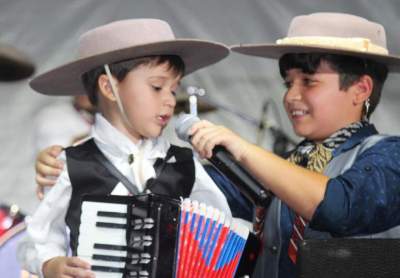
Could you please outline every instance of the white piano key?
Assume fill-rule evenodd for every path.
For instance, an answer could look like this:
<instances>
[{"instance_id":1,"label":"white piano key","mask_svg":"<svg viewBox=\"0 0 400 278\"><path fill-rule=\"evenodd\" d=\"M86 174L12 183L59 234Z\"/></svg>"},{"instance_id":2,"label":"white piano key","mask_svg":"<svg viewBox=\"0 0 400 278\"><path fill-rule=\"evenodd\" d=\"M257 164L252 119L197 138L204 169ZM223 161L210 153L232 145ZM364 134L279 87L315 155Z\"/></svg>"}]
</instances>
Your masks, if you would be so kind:
<instances>
[{"instance_id":1,"label":"white piano key","mask_svg":"<svg viewBox=\"0 0 400 278\"><path fill-rule=\"evenodd\" d=\"M91 248L93 249L89 249L81 250L81 252L78 251L78 255L81 256L90 256L94 254L108 255L112 256L125 257L127 256L127 252L126 251L116 250L101 249L97 249Z\"/></svg>"},{"instance_id":2,"label":"white piano key","mask_svg":"<svg viewBox=\"0 0 400 278\"><path fill-rule=\"evenodd\" d=\"M98 216L96 215L92 216L86 215L82 217L81 218L81 223L90 223L103 222L121 224L127 224L127 222L126 218L107 217L103 216Z\"/></svg>"},{"instance_id":3,"label":"white piano key","mask_svg":"<svg viewBox=\"0 0 400 278\"><path fill-rule=\"evenodd\" d=\"M87 242L104 243L119 245L126 245L125 232L126 231L121 229L103 228L97 228L99 229L94 229L91 231L85 230L87 231L82 231L79 236L79 244Z\"/></svg>"},{"instance_id":4,"label":"white piano key","mask_svg":"<svg viewBox=\"0 0 400 278\"><path fill-rule=\"evenodd\" d=\"M125 266L125 262L106 261L104 260L95 260L90 256L81 256L79 257L89 262L92 266L95 265L100 266L111 267L124 268Z\"/></svg>"},{"instance_id":5,"label":"white piano key","mask_svg":"<svg viewBox=\"0 0 400 278\"><path fill-rule=\"evenodd\" d=\"M92 214L97 214L98 211L120 212L126 213L127 211L127 205L125 204L110 203L100 202L84 201L82 204L82 212L85 212L85 214L94 213Z\"/></svg>"},{"instance_id":6,"label":"white piano key","mask_svg":"<svg viewBox=\"0 0 400 278\"><path fill-rule=\"evenodd\" d=\"M100 272L94 272L96 276L96 278L122 278L123 276L123 274L121 273L116 273Z\"/></svg>"}]
</instances>

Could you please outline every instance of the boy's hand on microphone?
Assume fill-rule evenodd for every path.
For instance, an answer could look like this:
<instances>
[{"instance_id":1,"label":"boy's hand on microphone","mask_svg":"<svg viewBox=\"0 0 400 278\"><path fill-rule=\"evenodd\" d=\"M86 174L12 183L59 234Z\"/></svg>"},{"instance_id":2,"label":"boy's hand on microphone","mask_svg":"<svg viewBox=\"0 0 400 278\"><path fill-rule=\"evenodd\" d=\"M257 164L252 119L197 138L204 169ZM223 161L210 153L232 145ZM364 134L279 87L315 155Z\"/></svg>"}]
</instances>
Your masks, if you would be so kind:
<instances>
[{"instance_id":1,"label":"boy's hand on microphone","mask_svg":"<svg viewBox=\"0 0 400 278\"><path fill-rule=\"evenodd\" d=\"M246 141L229 129L223 126L219 125L215 125L210 122L205 120L201 120L193 125L189 130L189 134L191 138L192 145L202 158L211 158L213 148L218 145L224 146L228 152L232 154L236 161L241 162L246 153L246 150L250 143Z\"/></svg>"}]
</instances>

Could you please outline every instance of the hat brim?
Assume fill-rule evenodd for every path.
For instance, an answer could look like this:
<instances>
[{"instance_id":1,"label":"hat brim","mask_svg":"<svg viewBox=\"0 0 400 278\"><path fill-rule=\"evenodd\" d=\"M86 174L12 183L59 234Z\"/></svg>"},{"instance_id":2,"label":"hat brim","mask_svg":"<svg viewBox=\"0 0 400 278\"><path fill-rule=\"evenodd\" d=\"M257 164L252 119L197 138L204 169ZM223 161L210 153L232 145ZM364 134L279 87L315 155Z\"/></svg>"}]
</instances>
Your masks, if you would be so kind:
<instances>
[{"instance_id":1,"label":"hat brim","mask_svg":"<svg viewBox=\"0 0 400 278\"><path fill-rule=\"evenodd\" d=\"M177 55L182 59L185 65L185 75L217 62L229 55L229 48L222 44L207 41L188 39L178 39L176 40L145 44L92 56L74 61L49 71L40 75L33 79L30 83L31 88L43 94L50 95L75 95L86 94L81 79L82 75L90 70L102 65L115 63L121 61L147 56L166 55Z\"/></svg>"},{"instance_id":2,"label":"hat brim","mask_svg":"<svg viewBox=\"0 0 400 278\"><path fill-rule=\"evenodd\" d=\"M20 51L16 49L11 46L2 44L0 47L0 81L10 82L11 81L17 81L28 77L33 74L35 69L34 65L26 55Z\"/></svg>"},{"instance_id":3,"label":"hat brim","mask_svg":"<svg viewBox=\"0 0 400 278\"><path fill-rule=\"evenodd\" d=\"M400 56L388 55L384 55L369 53L358 51L353 51L345 49L332 48L326 47L308 46L288 45L266 44L244 44L240 45L234 45L230 47L231 51L247 55L268 58L274 59L278 59L285 54L292 53L325 53L345 55L371 59L372 60L387 65L389 71L396 72L400 72Z\"/></svg>"}]
</instances>

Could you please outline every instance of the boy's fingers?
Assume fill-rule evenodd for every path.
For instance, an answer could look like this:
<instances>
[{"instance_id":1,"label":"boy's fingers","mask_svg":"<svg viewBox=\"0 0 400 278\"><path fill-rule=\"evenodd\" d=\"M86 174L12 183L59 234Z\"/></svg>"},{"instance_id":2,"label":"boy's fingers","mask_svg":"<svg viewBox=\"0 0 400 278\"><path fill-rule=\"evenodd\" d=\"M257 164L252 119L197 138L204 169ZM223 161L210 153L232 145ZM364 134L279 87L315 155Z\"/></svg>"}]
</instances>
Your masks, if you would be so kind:
<instances>
[{"instance_id":1,"label":"boy's fingers","mask_svg":"<svg viewBox=\"0 0 400 278\"><path fill-rule=\"evenodd\" d=\"M95 274L92 271L83 269L82 268L72 267L68 267L65 272L68 276L66 277L81 278L95 278Z\"/></svg>"},{"instance_id":2,"label":"boy's fingers","mask_svg":"<svg viewBox=\"0 0 400 278\"><path fill-rule=\"evenodd\" d=\"M57 157L63 150L64 149L63 146L59 145L53 145L55 146L51 146L50 149L50 153L55 157Z\"/></svg>"},{"instance_id":3,"label":"boy's fingers","mask_svg":"<svg viewBox=\"0 0 400 278\"><path fill-rule=\"evenodd\" d=\"M36 194L40 201L41 200L44 198L44 187L50 187L55 185L56 180L48 178L45 177L39 174L36 174L35 178L37 185L36 190Z\"/></svg>"},{"instance_id":4,"label":"boy's fingers","mask_svg":"<svg viewBox=\"0 0 400 278\"><path fill-rule=\"evenodd\" d=\"M36 194L38 199L41 200L44 198L44 194L43 187L39 185L37 185L36 190Z\"/></svg>"},{"instance_id":5,"label":"boy's fingers","mask_svg":"<svg viewBox=\"0 0 400 278\"><path fill-rule=\"evenodd\" d=\"M36 174L35 180L36 180L37 185L42 187L47 186L53 186L55 184L56 180L46 177L40 174Z\"/></svg>"},{"instance_id":6,"label":"boy's fingers","mask_svg":"<svg viewBox=\"0 0 400 278\"><path fill-rule=\"evenodd\" d=\"M68 265L77 267L86 269L90 269L91 267L90 263L87 262L77 257L69 257L67 261L67 263Z\"/></svg>"},{"instance_id":7,"label":"boy's fingers","mask_svg":"<svg viewBox=\"0 0 400 278\"><path fill-rule=\"evenodd\" d=\"M42 150L37 156L35 167L38 172L38 167L41 167L41 165L46 165L55 168L63 169L63 163L57 159L58 155L62 152L63 148L60 146L52 146L52 147Z\"/></svg>"},{"instance_id":8,"label":"boy's fingers","mask_svg":"<svg viewBox=\"0 0 400 278\"><path fill-rule=\"evenodd\" d=\"M205 120L201 120L201 121L194 124L193 125L189 130L188 135L192 135L194 134L203 128L213 126L213 124L212 123Z\"/></svg>"},{"instance_id":9,"label":"boy's fingers","mask_svg":"<svg viewBox=\"0 0 400 278\"><path fill-rule=\"evenodd\" d=\"M45 154L41 154L37 157L36 168L40 167L41 166L47 166L55 168L62 169L63 167L63 163L56 158L58 157L54 157L47 153Z\"/></svg>"},{"instance_id":10,"label":"boy's fingers","mask_svg":"<svg viewBox=\"0 0 400 278\"><path fill-rule=\"evenodd\" d=\"M49 165L42 164L37 163L36 168L37 175L38 174L44 176L54 176L56 177L60 175L62 171L62 169L60 169L57 167L56 167Z\"/></svg>"},{"instance_id":11,"label":"boy's fingers","mask_svg":"<svg viewBox=\"0 0 400 278\"><path fill-rule=\"evenodd\" d=\"M67 267L65 273L65 274L70 275L73 277L82 278L94 278L95 274L90 270L90 264L87 262L77 257L71 257L67 259Z\"/></svg>"}]
</instances>

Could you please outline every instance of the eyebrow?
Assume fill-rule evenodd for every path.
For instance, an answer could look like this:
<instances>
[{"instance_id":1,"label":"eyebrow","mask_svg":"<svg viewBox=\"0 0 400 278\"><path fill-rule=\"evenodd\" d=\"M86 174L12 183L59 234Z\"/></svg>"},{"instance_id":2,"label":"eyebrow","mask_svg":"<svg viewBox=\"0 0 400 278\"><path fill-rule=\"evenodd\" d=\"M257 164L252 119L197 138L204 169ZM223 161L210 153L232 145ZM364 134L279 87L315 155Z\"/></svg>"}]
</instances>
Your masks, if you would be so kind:
<instances>
[{"instance_id":1,"label":"eyebrow","mask_svg":"<svg viewBox=\"0 0 400 278\"><path fill-rule=\"evenodd\" d=\"M163 81L168 79L170 78L166 76L162 76L156 75L158 76L151 76L148 78L149 80L154 79L162 79ZM181 86L181 80L179 80L177 84L177 86Z\"/></svg>"}]
</instances>

